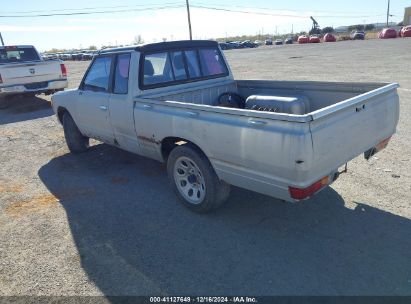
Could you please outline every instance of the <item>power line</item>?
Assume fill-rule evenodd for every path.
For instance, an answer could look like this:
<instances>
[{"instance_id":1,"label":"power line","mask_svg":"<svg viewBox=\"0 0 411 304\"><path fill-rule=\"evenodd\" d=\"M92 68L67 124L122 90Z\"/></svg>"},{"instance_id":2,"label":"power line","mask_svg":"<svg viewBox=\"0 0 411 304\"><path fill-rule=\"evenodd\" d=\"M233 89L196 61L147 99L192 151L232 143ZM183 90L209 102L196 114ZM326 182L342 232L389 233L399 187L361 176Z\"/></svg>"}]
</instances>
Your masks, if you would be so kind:
<instances>
[{"instance_id":1,"label":"power line","mask_svg":"<svg viewBox=\"0 0 411 304\"><path fill-rule=\"evenodd\" d=\"M0 18L31 18L44 17L63 16L84 15L99 14L116 13L120 13L145 11L160 10L168 9L181 8L186 6L184 5L177 5L173 6L169 6L157 7L134 9L129 8L129 9L116 10L104 11L80 12L66 13L53 13L45 14L23 15L0 15Z\"/></svg>"},{"instance_id":2,"label":"power line","mask_svg":"<svg viewBox=\"0 0 411 304\"><path fill-rule=\"evenodd\" d=\"M56 12L75 11L91 10L100 9L121 8L128 8L152 6L160 6L177 5L181 5L181 3L179 2L172 2L170 3L159 3L141 4L129 5L107 6L94 7L74 8L55 9L49 10L43 10L21 11L0 11L0 14L21 14L40 13Z\"/></svg>"},{"instance_id":3,"label":"power line","mask_svg":"<svg viewBox=\"0 0 411 304\"><path fill-rule=\"evenodd\" d=\"M270 16L283 17L303 18L305 19L309 17L310 16L305 16L294 14L269 13L264 12L248 11L232 9L224 8L220 8L201 5L190 5L195 8L199 8L211 10L221 11L237 13L249 14ZM349 19L356 18L368 18L382 16L386 14L380 14L382 15L378 15L356 16L346 16L342 15L338 16L324 15L316 15L316 17L325 18L351 18Z\"/></svg>"},{"instance_id":4,"label":"power line","mask_svg":"<svg viewBox=\"0 0 411 304\"><path fill-rule=\"evenodd\" d=\"M186 7L186 5L173 2L156 7L134 8L137 6L148 6L146 5L124 6L100 7L93 7L74 9L67 9L64 11L75 10L75 12L61 12L61 10L37 11L31 11L34 12L44 12L40 14L27 14L29 11L23 12L27 15L15 14L17 15L0 15L0 18L35 18L42 17L65 16L83 15L100 14L122 13L133 12L148 11L181 8ZM275 13L233 9L195 4L190 6L194 8L235 13L280 17L288 17L304 19L310 17L306 15L297 14ZM379 15L356 16L350 15L351 16L341 15L314 15L319 18L347 18L351 19L356 18L369 18L382 16L386 14L381 14ZM120 8L122 7L128 7L124 9L112 10L102 10L81 12L81 10L87 10L109 8ZM278 11L278 10L266 8L248 7L248 9L262 9L274 11ZM51 13L54 11L62 13Z\"/></svg>"},{"instance_id":5,"label":"power line","mask_svg":"<svg viewBox=\"0 0 411 304\"><path fill-rule=\"evenodd\" d=\"M218 7L229 8L233 7L238 8L252 9L267 10L274 11L278 11L285 12L283 11L294 12L307 12L307 10L310 14L317 13L331 13L352 14L350 15L355 14L358 12L337 11L339 12L334 11L324 10L308 10L298 9L300 10L294 9L278 9L270 7L261 7L249 6L245 6L234 4L231 5L227 4L216 4L208 2L209 3L194 2L193 1L194 5L199 5L206 6L210 5L214 7L216 6ZM376 11L375 14L377 14Z\"/></svg>"}]
</instances>

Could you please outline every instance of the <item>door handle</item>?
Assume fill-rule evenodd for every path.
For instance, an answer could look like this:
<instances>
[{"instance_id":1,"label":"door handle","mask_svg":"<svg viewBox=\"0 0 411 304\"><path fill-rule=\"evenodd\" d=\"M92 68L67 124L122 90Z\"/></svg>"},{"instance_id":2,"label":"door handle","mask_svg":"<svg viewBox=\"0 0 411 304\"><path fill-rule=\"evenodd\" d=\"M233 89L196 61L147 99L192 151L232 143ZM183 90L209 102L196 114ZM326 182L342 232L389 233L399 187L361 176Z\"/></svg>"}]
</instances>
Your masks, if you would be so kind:
<instances>
[{"instance_id":1,"label":"door handle","mask_svg":"<svg viewBox=\"0 0 411 304\"><path fill-rule=\"evenodd\" d=\"M153 106L152 105L144 104L143 103L143 108L147 109L151 109Z\"/></svg>"},{"instance_id":2,"label":"door handle","mask_svg":"<svg viewBox=\"0 0 411 304\"><path fill-rule=\"evenodd\" d=\"M101 105L100 104L99 109L103 111L107 111L108 109L108 107L103 105Z\"/></svg>"},{"instance_id":3,"label":"door handle","mask_svg":"<svg viewBox=\"0 0 411 304\"><path fill-rule=\"evenodd\" d=\"M249 124L255 126L263 126L267 124L265 121L261 121L252 120L248 121Z\"/></svg>"},{"instance_id":4,"label":"door handle","mask_svg":"<svg viewBox=\"0 0 411 304\"><path fill-rule=\"evenodd\" d=\"M200 114L199 113L195 112L186 111L188 112L184 112L189 116L192 117L196 117Z\"/></svg>"}]
</instances>

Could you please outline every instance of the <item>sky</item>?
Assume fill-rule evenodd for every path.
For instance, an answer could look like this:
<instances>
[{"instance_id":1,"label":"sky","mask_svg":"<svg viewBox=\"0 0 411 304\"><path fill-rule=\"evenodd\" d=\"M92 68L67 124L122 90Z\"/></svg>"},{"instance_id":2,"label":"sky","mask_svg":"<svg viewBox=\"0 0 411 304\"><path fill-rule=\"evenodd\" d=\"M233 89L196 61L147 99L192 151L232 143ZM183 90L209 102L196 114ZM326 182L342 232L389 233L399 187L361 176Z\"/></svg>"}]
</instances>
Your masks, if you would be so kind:
<instances>
[{"instance_id":1,"label":"sky","mask_svg":"<svg viewBox=\"0 0 411 304\"><path fill-rule=\"evenodd\" d=\"M60 49L85 48L92 46L131 44L139 34L145 42L162 41L163 37L169 40L189 39L185 0L154 0L150 1L126 0L82 0L58 1L46 0L38 1L22 0L18 1L7 1L6 5L0 5L0 30L6 45L33 44L41 51L56 48ZM356 0L332 1L319 0L315 1L293 0L286 1L264 0L228 0L224 1L210 0L190 0L193 39L210 39L241 35L287 33L291 32L308 31L313 23L308 16L314 16L321 27L330 26L336 27L344 25L385 22L386 18L387 0L361 1ZM411 0L391 0L390 21L398 22L403 19L404 7L411 6ZM34 17L33 15L47 15L49 14L74 14L68 15ZM100 12L96 14L82 14L91 12ZM80 11L81 15L74 15Z\"/></svg>"}]
</instances>

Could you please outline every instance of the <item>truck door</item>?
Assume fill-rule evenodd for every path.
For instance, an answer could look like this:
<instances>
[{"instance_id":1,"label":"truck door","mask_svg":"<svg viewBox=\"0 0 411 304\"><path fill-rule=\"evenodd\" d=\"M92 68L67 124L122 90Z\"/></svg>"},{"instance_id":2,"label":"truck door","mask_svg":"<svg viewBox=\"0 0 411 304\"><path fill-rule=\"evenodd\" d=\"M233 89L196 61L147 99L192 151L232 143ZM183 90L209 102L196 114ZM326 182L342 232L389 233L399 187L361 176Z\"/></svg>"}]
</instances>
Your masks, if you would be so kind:
<instances>
[{"instance_id":1,"label":"truck door","mask_svg":"<svg viewBox=\"0 0 411 304\"><path fill-rule=\"evenodd\" d=\"M137 71L130 69L131 57L131 53L118 53L115 58L115 62L113 70L113 86L109 101L110 113L110 119L114 135L119 146L126 150L136 153L139 151L139 147L135 131L134 124L133 101L132 86L129 80L133 73L137 74Z\"/></svg>"},{"instance_id":2,"label":"truck door","mask_svg":"<svg viewBox=\"0 0 411 304\"><path fill-rule=\"evenodd\" d=\"M78 91L78 100L76 107L77 116L79 117L78 124L80 128L86 135L108 143L114 143L114 137L109 117L109 100L111 87L110 80L113 58L113 57L109 55L107 56L102 56L95 59L89 69Z\"/></svg>"}]
</instances>

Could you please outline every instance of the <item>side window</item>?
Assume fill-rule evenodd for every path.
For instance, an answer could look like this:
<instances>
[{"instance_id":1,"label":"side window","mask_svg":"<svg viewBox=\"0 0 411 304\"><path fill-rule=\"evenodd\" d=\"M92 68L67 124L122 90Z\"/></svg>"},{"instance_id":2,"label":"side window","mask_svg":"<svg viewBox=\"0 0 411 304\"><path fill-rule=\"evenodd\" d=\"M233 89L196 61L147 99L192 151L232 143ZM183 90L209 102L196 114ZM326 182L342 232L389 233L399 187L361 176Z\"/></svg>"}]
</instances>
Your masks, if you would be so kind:
<instances>
[{"instance_id":1,"label":"side window","mask_svg":"<svg viewBox=\"0 0 411 304\"><path fill-rule=\"evenodd\" d=\"M122 54L117 56L117 60L116 65L114 77L114 86L113 93L116 94L127 94L128 92L129 67L130 63L130 54Z\"/></svg>"},{"instance_id":2,"label":"side window","mask_svg":"<svg viewBox=\"0 0 411 304\"><path fill-rule=\"evenodd\" d=\"M95 59L86 76L83 85L83 89L86 90L105 92L107 92L109 87L110 70L111 68L112 57L100 57Z\"/></svg>"},{"instance_id":3,"label":"side window","mask_svg":"<svg viewBox=\"0 0 411 304\"><path fill-rule=\"evenodd\" d=\"M201 73L199 63L198 55L197 51L193 50L191 51L185 51L186 60L188 68L190 78L194 78L201 77Z\"/></svg>"},{"instance_id":4,"label":"side window","mask_svg":"<svg viewBox=\"0 0 411 304\"><path fill-rule=\"evenodd\" d=\"M143 84L146 85L156 84L160 83L169 82L174 80L172 72L170 60L167 51L162 53L150 54L145 56L144 61L144 77Z\"/></svg>"},{"instance_id":5,"label":"side window","mask_svg":"<svg viewBox=\"0 0 411 304\"><path fill-rule=\"evenodd\" d=\"M182 80L187 79L184 60L182 51L177 51L179 52L171 52L170 54L173 68L175 79L176 80Z\"/></svg>"},{"instance_id":6,"label":"side window","mask_svg":"<svg viewBox=\"0 0 411 304\"><path fill-rule=\"evenodd\" d=\"M200 57L201 69L203 73L203 76L209 76L223 74L227 74L228 72L221 55L217 49L213 48L209 48L205 49L200 49L199 51Z\"/></svg>"}]
</instances>

